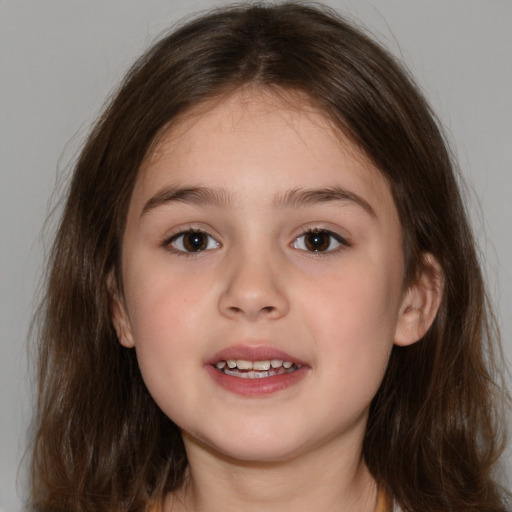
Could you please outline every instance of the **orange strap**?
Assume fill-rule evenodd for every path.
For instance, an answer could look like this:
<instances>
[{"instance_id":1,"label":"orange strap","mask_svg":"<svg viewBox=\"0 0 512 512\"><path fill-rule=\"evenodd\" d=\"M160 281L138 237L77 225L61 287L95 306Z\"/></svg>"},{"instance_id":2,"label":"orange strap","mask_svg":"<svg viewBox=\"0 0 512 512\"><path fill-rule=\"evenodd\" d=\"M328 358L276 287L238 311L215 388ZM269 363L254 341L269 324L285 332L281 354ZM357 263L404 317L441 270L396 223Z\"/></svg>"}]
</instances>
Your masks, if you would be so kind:
<instances>
[{"instance_id":1,"label":"orange strap","mask_svg":"<svg viewBox=\"0 0 512 512\"><path fill-rule=\"evenodd\" d=\"M389 500L388 501L386 494L380 490L379 494L376 507L374 512L391 512L392 510Z\"/></svg>"}]
</instances>

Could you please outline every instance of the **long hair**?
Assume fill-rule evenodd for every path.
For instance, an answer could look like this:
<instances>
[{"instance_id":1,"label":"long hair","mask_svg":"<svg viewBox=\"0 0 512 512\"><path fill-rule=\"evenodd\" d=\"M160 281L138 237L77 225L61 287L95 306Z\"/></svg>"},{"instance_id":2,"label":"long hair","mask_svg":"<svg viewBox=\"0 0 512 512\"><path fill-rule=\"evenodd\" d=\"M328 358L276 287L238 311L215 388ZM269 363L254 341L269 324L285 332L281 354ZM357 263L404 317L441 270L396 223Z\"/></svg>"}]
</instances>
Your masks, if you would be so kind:
<instances>
[{"instance_id":1,"label":"long hair","mask_svg":"<svg viewBox=\"0 0 512 512\"><path fill-rule=\"evenodd\" d=\"M32 473L32 505L36 511L143 511L180 486L188 463L178 427L160 411L144 386L134 352L121 346L111 323L109 276L114 275L121 291L120 250L128 205L139 167L161 131L191 107L246 86L301 92L361 149L387 179L400 217L406 262L405 283L411 284L424 264L424 253L432 253L442 266L445 282L442 304L434 324L421 341L408 347L393 349L385 378L372 404L363 447L363 458L378 483L406 511L501 511L501 491L491 475L502 448L500 421L505 394L501 394L495 364L500 339L486 297L473 239L448 149L435 117L406 72L385 50L329 9L286 2L279 5L232 6L202 15L162 39L135 63L92 132L76 164L67 199L51 253L45 298L40 310L38 407L35 422Z\"/></svg>"}]
</instances>

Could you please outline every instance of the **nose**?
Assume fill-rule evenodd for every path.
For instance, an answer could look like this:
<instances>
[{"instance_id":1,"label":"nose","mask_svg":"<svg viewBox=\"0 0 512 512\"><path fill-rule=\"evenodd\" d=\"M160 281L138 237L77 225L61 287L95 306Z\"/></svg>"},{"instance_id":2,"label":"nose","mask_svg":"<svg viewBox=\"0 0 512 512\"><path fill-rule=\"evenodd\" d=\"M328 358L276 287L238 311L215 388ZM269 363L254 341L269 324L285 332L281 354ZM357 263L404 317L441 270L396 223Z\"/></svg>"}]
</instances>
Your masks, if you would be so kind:
<instances>
[{"instance_id":1,"label":"nose","mask_svg":"<svg viewBox=\"0 0 512 512\"><path fill-rule=\"evenodd\" d=\"M273 320L278 319L286 315L289 310L289 300L283 288L280 284L283 280L276 263L267 258L256 255L247 255L242 255L235 261L230 261L224 275L223 289L219 298L219 309L222 315L232 318L253 321L264 319Z\"/></svg>"}]
</instances>

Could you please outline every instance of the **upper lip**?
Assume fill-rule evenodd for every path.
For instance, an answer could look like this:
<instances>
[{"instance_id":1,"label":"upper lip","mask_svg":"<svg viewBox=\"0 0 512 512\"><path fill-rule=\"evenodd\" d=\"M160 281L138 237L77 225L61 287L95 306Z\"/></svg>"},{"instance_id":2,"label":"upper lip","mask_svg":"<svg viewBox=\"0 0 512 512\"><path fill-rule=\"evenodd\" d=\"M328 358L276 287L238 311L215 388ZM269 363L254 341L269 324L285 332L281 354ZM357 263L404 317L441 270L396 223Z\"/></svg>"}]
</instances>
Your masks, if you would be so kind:
<instances>
[{"instance_id":1,"label":"upper lip","mask_svg":"<svg viewBox=\"0 0 512 512\"><path fill-rule=\"evenodd\" d=\"M255 346L251 345L236 345L224 349L216 353L206 361L206 364L215 365L218 361L235 360L261 361L270 360L279 360L291 362L302 365L306 364L300 359L274 347L265 345L259 345Z\"/></svg>"}]
</instances>

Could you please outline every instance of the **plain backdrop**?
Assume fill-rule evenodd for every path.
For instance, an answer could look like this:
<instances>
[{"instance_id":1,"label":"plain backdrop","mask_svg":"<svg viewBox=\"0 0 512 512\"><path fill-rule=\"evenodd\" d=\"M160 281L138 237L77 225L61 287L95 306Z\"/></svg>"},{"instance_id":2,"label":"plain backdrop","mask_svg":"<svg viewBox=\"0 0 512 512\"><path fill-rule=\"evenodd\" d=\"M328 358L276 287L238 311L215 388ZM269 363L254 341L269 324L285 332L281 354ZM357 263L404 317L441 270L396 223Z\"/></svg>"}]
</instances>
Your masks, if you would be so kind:
<instances>
[{"instance_id":1,"label":"plain backdrop","mask_svg":"<svg viewBox=\"0 0 512 512\"><path fill-rule=\"evenodd\" d=\"M27 331L37 302L36 293L52 224L43 232L44 221L58 198L57 183L65 183L70 167L92 123L113 88L131 63L159 34L182 17L223 2L183 0L0 0L0 326L0 508L5 512L22 511L25 475L22 463L32 407L34 388L27 357ZM500 318L507 357L512 360L512 169L512 0L330 0L326 3L351 16L369 29L387 47L405 61L439 115L468 182L472 216L492 294ZM512 456L507 452L505 472L512 473Z\"/></svg>"}]
</instances>

